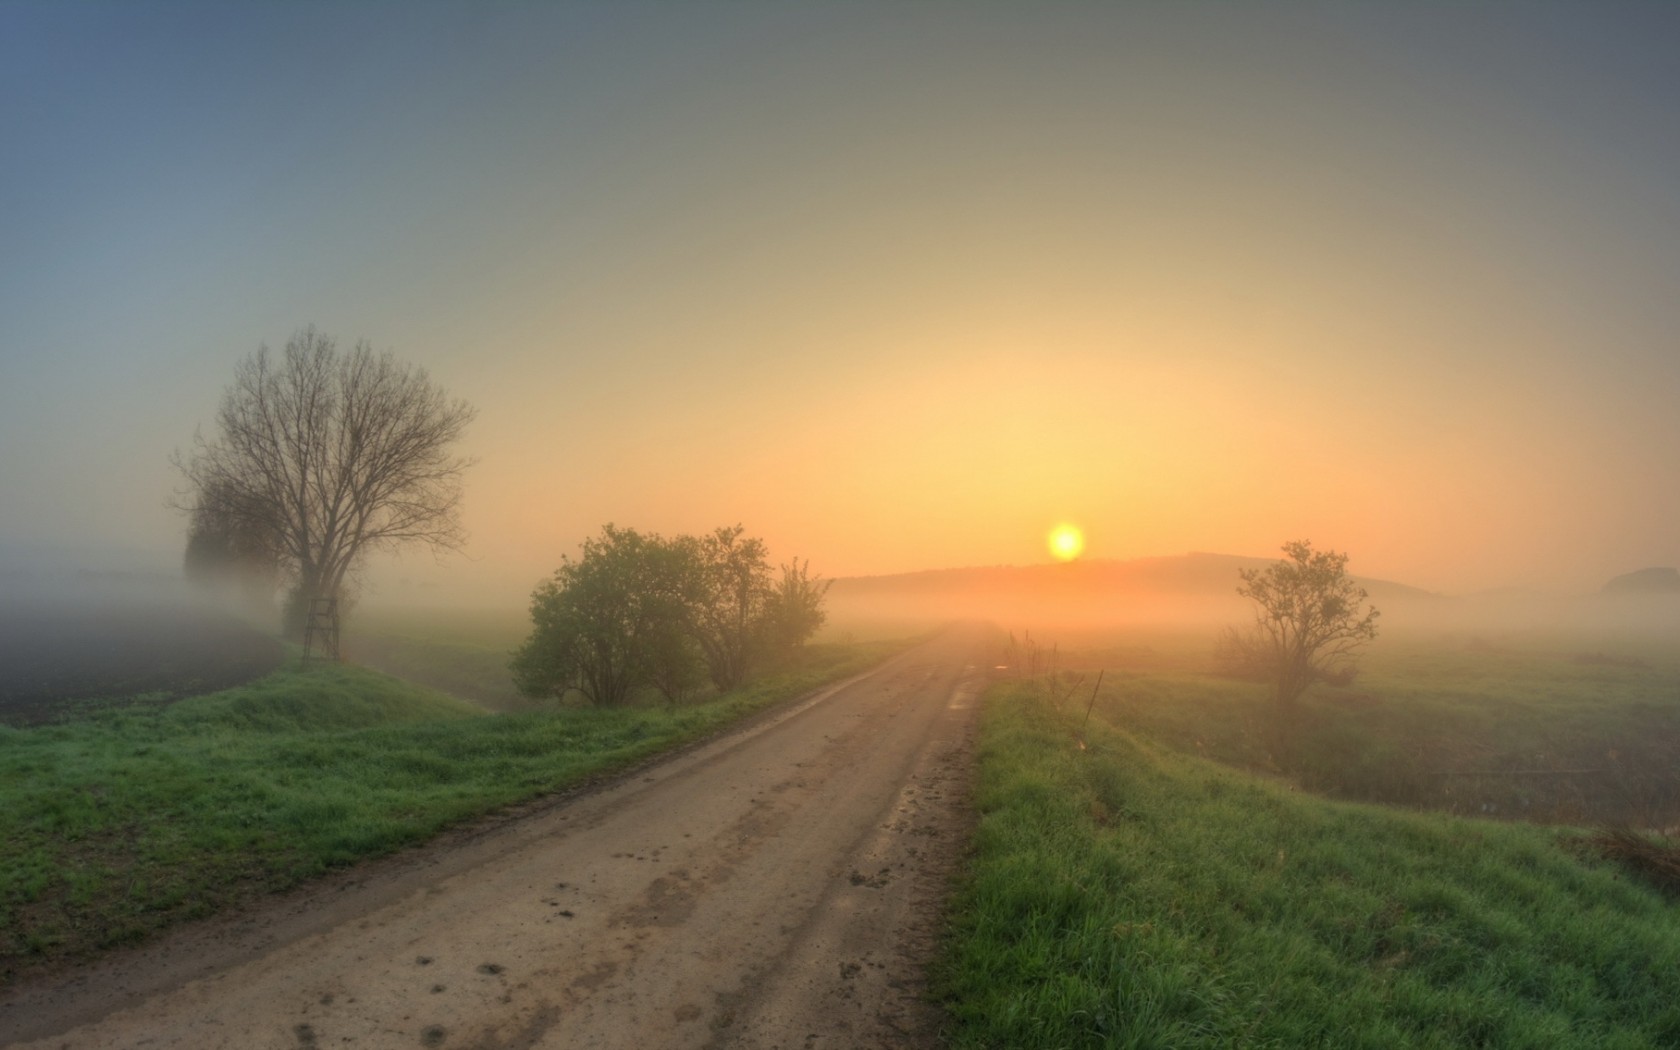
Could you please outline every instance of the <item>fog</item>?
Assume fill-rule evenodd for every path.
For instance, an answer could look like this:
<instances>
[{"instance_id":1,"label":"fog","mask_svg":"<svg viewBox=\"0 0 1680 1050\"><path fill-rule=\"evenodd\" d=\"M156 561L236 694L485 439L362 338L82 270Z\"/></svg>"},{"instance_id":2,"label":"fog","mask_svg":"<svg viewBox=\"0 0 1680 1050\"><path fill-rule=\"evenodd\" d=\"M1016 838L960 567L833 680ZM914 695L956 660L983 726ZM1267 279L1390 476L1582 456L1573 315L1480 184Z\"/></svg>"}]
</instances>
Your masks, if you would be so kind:
<instances>
[{"instance_id":1,"label":"fog","mask_svg":"<svg viewBox=\"0 0 1680 1050\"><path fill-rule=\"evenodd\" d=\"M279 595L265 606L236 587L189 585L178 568L127 553L10 546L0 564L0 721L21 725L52 720L103 697L151 704L241 683L278 666ZM1199 553L1169 557L939 570L834 579L825 597L828 620L817 641L850 642L915 636L955 621L989 620L1006 636L1112 669L1210 671L1221 632L1252 623L1253 604L1236 594L1240 570L1270 565L1268 559ZM1510 590L1456 595L1431 592L1396 581L1356 577L1382 615L1372 652L1392 644L1422 650L1495 653L1507 649L1542 651L1583 662L1623 663L1680 657L1680 589L1671 588L1673 574L1651 573L1643 579L1649 589L1562 594ZM504 674L505 656L530 631L524 600L481 595L463 599L433 588L398 586L361 591L346 606L342 649L350 660L464 692L495 710L516 710L522 703ZM437 677L450 661L465 661L459 683Z\"/></svg>"},{"instance_id":2,"label":"fog","mask_svg":"<svg viewBox=\"0 0 1680 1050\"><path fill-rule=\"evenodd\" d=\"M1241 569L1265 568L1273 559L1209 553L1130 559L1087 558L1067 563L933 569L897 574L832 578L827 595L828 635L918 631L957 620L983 620L1043 634L1086 635L1163 632L1192 635L1250 622L1254 605L1236 594ZM1680 638L1680 594L1659 578L1655 590L1616 593L1602 588L1572 593L1517 589L1452 594L1354 574L1382 615L1378 626L1383 636L1483 638L1565 636L1631 640ZM243 619L267 631L279 625L279 595L269 609L256 608L233 586L208 588L186 582L176 561L145 552L13 545L0 548L0 605L11 617L167 609ZM352 622L359 613L387 622L409 613L441 621L490 617L503 622L522 618L531 589L548 574L494 584L455 586L411 578L399 563L359 577L348 603Z\"/></svg>"},{"instance_id":3,"label":"fog","mask_svg":"<svg viewBox=\"0 0 1680 1050\"><path fill-rule=\"evenodd\" d=\"M222 598L190 588L179 573L147 568L144 559L113 557L104 562L86 552L18 550L14 545L0 562L0 724L28 725L71 716L97 700L149 706L241 684L278 667L283 651L273 631L278 621L257 617Z\"/></svg>"},{"instance_id":4,"label":"fog","mask_svg":"<svg viewBox=\"0 0 1680 1050\"><path fill-rule=\"evenodd\" d=\"M10 544L0 544L0 607L19 614L34 610L62 611L186 606L199 607L214 604L213 599L189 586L181 572L179 558L170 559L143 552L61 546Z\"/></svg>"},{"instance_id":5,"label":"fog","mask_svg":"<svg viewBox=\"0 0 1680 1050\"><path fill-rule=\"evenodd\" d=\"M830 635L850 631L917 630L953 620L984 619L1017 633L1030 632L1048 644L1057 639L1073 644L1165 637L1203 641L1210 649L1220 630L1252 623L1255 605L1236 593L1239 569L1265 567L1267 560L1205 553L1178 557L941 571L836 580L829 593ZM1680 653L1680 589L1647 593L1548 593L1511 590L1457 595L1434 593L1393 581L1354 577L1380 612L1378 643L1399 639L1457 647L1514 644L1568 645L1583 650L1666 645Z\"/></svg>"}]
</instances>

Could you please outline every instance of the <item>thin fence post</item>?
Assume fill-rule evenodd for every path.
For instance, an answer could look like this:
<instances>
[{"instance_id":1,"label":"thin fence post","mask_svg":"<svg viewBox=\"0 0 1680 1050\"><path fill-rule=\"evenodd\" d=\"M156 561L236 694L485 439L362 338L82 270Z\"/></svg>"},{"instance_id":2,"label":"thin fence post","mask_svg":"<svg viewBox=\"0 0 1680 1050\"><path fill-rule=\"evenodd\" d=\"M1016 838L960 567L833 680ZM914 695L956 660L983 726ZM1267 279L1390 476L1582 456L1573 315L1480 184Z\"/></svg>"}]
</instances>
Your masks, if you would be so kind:
<instances>
[{"instance_id":1,"label":"thin fence post","mask_svg":"<svg viewBox=\"0 0 1680 1050\"><path fill-rule=\"evenodd\" d=\"M1098 677L1093 689L1084 720L1082 724L1080 732L1082 737L1088 724L1105 670L1099 670Z\"/></svg>"}]
</instances>

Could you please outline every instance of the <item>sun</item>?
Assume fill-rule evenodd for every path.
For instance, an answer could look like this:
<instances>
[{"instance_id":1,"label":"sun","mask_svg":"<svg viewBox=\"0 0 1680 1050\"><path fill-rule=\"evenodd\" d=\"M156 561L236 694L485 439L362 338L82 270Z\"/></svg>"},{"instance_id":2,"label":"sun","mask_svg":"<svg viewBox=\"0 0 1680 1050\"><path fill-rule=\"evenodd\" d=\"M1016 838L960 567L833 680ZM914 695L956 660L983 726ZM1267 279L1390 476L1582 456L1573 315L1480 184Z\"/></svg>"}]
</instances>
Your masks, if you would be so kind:
<instances>
[{"instance_id":1,"label":"sun","mask_svg":"<svg viewBox=\"0 0 1680 1050\"><path fill-rule=\"evenodd\" d=\"M1064 522L1055 526L1047 535L1047 542L1050 553L1058 561L1067 562L1078 558L1085 546L1084 536L1077 526Z\"/></svg>"}]
</instances>

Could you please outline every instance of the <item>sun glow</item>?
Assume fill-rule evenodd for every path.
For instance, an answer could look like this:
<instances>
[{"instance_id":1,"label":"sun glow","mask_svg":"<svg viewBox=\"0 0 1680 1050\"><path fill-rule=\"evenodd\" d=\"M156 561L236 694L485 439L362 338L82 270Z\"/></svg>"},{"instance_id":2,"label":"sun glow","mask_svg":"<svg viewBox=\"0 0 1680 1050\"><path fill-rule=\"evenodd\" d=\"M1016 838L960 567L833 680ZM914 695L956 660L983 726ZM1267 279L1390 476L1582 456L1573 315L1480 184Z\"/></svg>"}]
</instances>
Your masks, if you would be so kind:
<instances>
[{"instance_id":1,"label":"sun glow","mask_svg":"<svg viewBox=\"0 0 1680 1050\"><path fill-rule=\"evenodd\" d=\"M1067 523L1061 523L1054 527L1047 536L1047 543L1051 554L1056 560L1066 562L1075 559L1082 553L1085 544L1082 532L1077 526Z\"/></svg>"}]
</instances>

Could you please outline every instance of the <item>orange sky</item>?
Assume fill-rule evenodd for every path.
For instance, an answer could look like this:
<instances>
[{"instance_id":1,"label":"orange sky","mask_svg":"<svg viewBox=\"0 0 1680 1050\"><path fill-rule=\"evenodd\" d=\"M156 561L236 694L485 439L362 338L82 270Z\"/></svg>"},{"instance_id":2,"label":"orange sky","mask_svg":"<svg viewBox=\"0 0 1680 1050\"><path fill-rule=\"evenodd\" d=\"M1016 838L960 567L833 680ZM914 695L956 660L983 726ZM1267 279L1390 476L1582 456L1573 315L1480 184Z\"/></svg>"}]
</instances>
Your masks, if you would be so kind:
<instances>
[{"instance_id":1,"label":"orange sky","mask_svg":"<svg viewBox=\"0 0 1680 1050\"><path fill-rule=\"evenodd\" d=\"M394 350L480 409L468 440L467 555L438 562L416 551L371 576L391 596L402 578L514 603L603 522L677 533L737 522L828 576L1044 560L1044 531L1063 518L1085 528L1090 558L1206 551L1266 555L1293 537L1352 552L1354 571L1450 592L1509 585L1589 590L1620 571L1680 562L1678 299L1669 286L1680 267L1680 74L1668 53L1676 18L1662 7L1532 5L1519 14L1371 5L1190 6L700 5L618 11L593 7L112 8L22 3L0 10L0 69L23 163L0 175L8 199L24 201L0 293L5 379L0 396L0 485L0 544L124 547L172 564L182 541L165 457L207 422L238 358L307 324Z\"/></svg>"}]
</instances>

